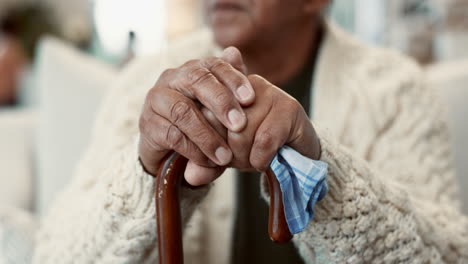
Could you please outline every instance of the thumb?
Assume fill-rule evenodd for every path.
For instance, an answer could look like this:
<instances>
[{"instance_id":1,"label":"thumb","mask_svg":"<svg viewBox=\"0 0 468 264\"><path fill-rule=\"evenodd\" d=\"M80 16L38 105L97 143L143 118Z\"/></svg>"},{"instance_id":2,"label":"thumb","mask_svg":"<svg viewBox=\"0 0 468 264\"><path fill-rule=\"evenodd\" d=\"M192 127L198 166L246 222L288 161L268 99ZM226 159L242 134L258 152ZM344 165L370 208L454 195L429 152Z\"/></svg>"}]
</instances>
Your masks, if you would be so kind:
<instances>
[{"instance_id":1,"label":"thumb","mask_svg":"<svg viewBox=\"0 0 468 264\"><path fill-rule=\"evenodd\" d=\"M303 115L304 117L300 119L299 124L297 118L293 127L292 137L287 141L287 145L294 149L303 155L310 158L314 160L319 160L320 158L321 150L320 141L311 121L309 121L304 111Z\"/></svg>"},{"instance_id":2,"label":"thumb","mask_svg":"<svg viewBox=\"0 0 468 264\"><path fill-rule=\"evenodd\" d=\"M236 69L246 75L247 73L247 68L243 61L242 55L240 51L236 48L232 46L225 49L224 50L221 58L229 63Z\"/></svg>"}]
</instances>

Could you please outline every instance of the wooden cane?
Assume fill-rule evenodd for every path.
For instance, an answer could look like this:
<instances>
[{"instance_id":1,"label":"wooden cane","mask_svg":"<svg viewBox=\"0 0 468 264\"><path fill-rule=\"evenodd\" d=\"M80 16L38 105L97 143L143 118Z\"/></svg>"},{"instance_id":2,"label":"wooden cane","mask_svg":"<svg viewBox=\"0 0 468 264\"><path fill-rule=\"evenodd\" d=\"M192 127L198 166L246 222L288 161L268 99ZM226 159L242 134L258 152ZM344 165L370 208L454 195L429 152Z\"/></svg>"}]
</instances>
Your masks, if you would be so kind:
<instances>
[{"instance_id":1,"label":"wooden cane","mask_svg":"<svg viewBox=\"0 0 468 264\"><path fill-rule=\"evenodd\" d=\"M161 163L156 176L155 185L156 220L157 226L159 264L183 264L183 258L182 231L179 191L187 162L186 158L174 152L170 152ZM286 223L283 206L281 189L274 173L269 168L266 173L269 187L270 195L269 224L268 228L270 237L274 243L282 243L291 240L292 236Z\"/></svg>"}]
</instances>

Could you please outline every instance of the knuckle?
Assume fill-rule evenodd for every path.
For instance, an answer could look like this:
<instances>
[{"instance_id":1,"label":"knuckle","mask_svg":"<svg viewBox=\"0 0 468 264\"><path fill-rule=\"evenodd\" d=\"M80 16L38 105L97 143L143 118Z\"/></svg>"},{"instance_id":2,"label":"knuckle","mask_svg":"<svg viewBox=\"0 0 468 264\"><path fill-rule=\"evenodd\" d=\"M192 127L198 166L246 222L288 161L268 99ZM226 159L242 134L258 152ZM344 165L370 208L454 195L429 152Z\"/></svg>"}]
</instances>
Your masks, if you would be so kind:
<instances>
[{"instance_id":1,"label":"knuckle","mask_svg":"<svg viewBox=\"0 0 468 264\"><path fill-rule=\"evenodd\" d=\"M191 107L188 102L182 101L178 101L172 105L170 111L170 117L172 121L172 122L177 123L183 122L185 120L190 116L191 108Z\"/></svg>"},{"instance_id":2,"label":"knuckle","mask_svg":"<svg viewBox=\"0 0 468 264\"><path fill-rule=\"evenodd\" d=\"M248 80L251 82L258 82L263 81L263 78L259 75L255 74L251 74L247 76Z\"/></svg>"},{"instance_id":3,"label":"knuckle","mask_svg":"<svg viewBox=\"0 0 468 264\"><path fill-rule=\"evenodd\" d=\"M225 71L230 68L230 65L225 61L221 59L217 58L213 58L208 62L209 68L210 70L217 71Z\"/></svg>"},{"instance_id":4,"label":"knuckle","mask_svg":"<svg viewBox=\"0 0 468 264\"><path fill-rule=\"evenodd\" d=\"M149 104L155 99L153 98L157 98L157 96L159 86L157 82L147 93L145 99L145 104Z\"/></svg>"},{"instance_id":5,"label":"knuckle","mask_svg":"<svg viewBox=\"0 0 468 264\"><path fill-rule=\"evenodd\" d=\"M291 113L292 112L298 112L302 107L298 101L294 98L290 97L289 98L283 99L280 101L282 105L282 107L286 110Z\"/></svg>"},{"instance_id":6,"label":"knuckle","mask_svg":"<svg viewBox=\"0 0 468 264\"><path fill-rule=\"evenodd\" d=\"M264 87L265 82L266 82L261 76L254 74L250 75L248 75L247 78L250 83L254 88L254 89L260 87Z\"/></svg>"},{"instance_id":7,"label":"knuckle","mask_svg":"<svg viewBox=\"0 0 468 264\"><path fill-rule=\"evenodd\" d=\"M250 158L250 161L253 167L259 170L263 171L268 168L272 157L273 159L274 154L277 150L279 143L276 139L274 134L273 134L268 130L259 133L255 140Z\"/></svg>"},{"instance_id":8,"label":"knuckle","mask_svg":"<svg viewBox=\"0 0 468 264\"><path fill-rule=\"evenodd\" d=\"M140 134L140 145L143 145L150 149L157 150L162 150L161 144L159 144L158 135L157 131L159 127L154 125L158 122L154 122L152 117L148 119L142 116L141 115L139 122Z\"/></svg>"},{"instance_id":9,"label":"knuckle","mask_svg":"<svg viewBox=\"0 0 468 264\"><path fill-rule=\"evenodd\" d=\"M200 64L200 60L196 59L193 59L189 60L182 65L182 67L190 67L195 65L199 65Z\"/></svg>"},{"instance_id":10,"label":"knuckle","mask_svg":"<svg viewBox=\"0 0 468 264\"><path fill-rule=\"evenodd\" d=\"M155 112L157 112L158 108L157 107L156 101L158 97L157 92L152 89L147 93L145 101L142 109L141 118L148 116Z\"/></svg>"},{"instance_id":11,"label":"knuckle","mask_svg":"<svg viewBox=\"0 0 468 264\"><path fill-rule=\"evenodd\" d=\"M272 134L268 132L264 131L266 132L262 132L256 137L254 145L257 150L257 152L262 153L264 153L270 149L274 146L274 138Z\"/></svg>"},{"instance_id":12,"label":"knuckle","mask_svg":"<svg viewBox=\"0 0 468 264\"><path fill-rule=\"evenodd\" d=\"M161 86L161 84L166 84L170 82L170 81L173 77L176 71L176 69L168 68L169 69L165 69L160 75L158 79L154 88Z\"/></svg>"},{"instance_id":13,"label":"knuckle","mask_svg":"<svg viewBox=\"0 0 468 264\"><path fill-rule=\"evenodd\" d=\"M243 84L246 84L250 82L242 75L235 72L228 72L226 69L226 71L222 73L224 77L224 79L227 84L233 86L231 87L235 89L237 88Z\"/></svg>"},{"instance_id":14,"label":"knuckle","mask_svg":"<svg viewBox=\"0 0 468 264\"><path fill-rule=\"evenodd\" d=\"M204 131L196 134L197 141L197 145L203 149L209 150L211 153L211 150L214 154L216 148L218 145L219 144L212 134L208 133L205 131Z\"/></svg>"},{"instance_id":15,"label":"knuckle","mask_svg":"<svg viewBox=\"0 0 468 264\"><path fill-rule=\"evenodd\" d=\"M155 118L156 117L152 114L148 114L144 112L140 116L138 124L139 130L141 134L147 136L151 136L154 131L152 131L158 128L157 124L159 123L154 120Z\"/></svg>"},{"instance_id":16,"label":"knuckle","mask_svg":"<svg viewBox=\"0 0 468 264\"><path fill-rule=\"evenodd\" d=\"M206 82L206 81L211 79L214 78L214 77L211 72L207 69L203 67L195 67L189 71L188 75L188 79L191 85L194 85Z\"/></svg>"},{"instance_id":17,"label":"knuckle","mask_svg":"<svg viewBox=\"0 0 468 264\"><path fill-rule=\"evenodd\" d=\"M225 91L220 91L213 95L213 103L215 106L223 108L223 110L226 110L232 105L233 99L232 95L228 93Z\"/></svg>"},{"instance_id":18,"label":"knuckle","mask_svg":"<svg viewBox=\"0 0 468 264\"><path fill-rule=\"evenodd\" d=\"M270 153L275 146L274 138L272 134L268 132L262 132L256 137L250 157L250 162L252 166L257 169L262 171L269 167L269 163L268 157Z\"/></svg>"},{"instance_id":19,"label":"knuckle","mask_svg":"<svg viewBox=\"0 0 468 264\"><path fill-rule=\"evenodd\" d=\"M171 88L174 84L174 83L178 78L178 72L181 70L172 68L167 68L160 74L153 87L148 91L147 98L151 98L153 99L158 97L157 94L161 92L164 88Z\"/></svg>"},{"instance_id":20,"label":"knuckle","mask_svg":"<svg viewBox=\"0 0 468 264\"><path fill-rule=\"evenodd\" d=\"M216 65L224 62L225 61L221 59L216 57L209 57L203 60L203 65L210 69L214 66Z\"/></svg>"},{"instance_id":21,"label":"knuckle","mask_svg":"<svg viewBox=\"0 0 468 264\"><path fill-rule=\"evenodd\" d=\"M178 148L182 143L184 139L184 135L182 133L175 125L171 124L167 129L166 131L165 140L167 143L169 148L172 149Z\"/></svg>"},{"instance_id":22,"label":"knuckle","mask_svg":"<svg viewBox=\"0 0 468 264\"><path fill-rule=\"evenodd\" d=\"M160 77L162 78L172 75L174 71L175 70L171 68L167 68L169 69L165 69L161 74Z\"/></svg>"},{"instance_id":23,"label":"knuckle","mask_svg":"<svg viewBox=\"0 0 468 264\"><path fill-rule=\"evenodd\" d=\"M220 140L215 133L216 132L211 131L210 128L202 125L200 126L196 126L190 133L189 137L194 139L194 141L193 141L198 147L214 154L217 147L221 144Z\"/></svg>"},{"instance_id":24,"label":"knuckle","mask_svg":"<svg viewBox=\"0 0 468 264\"><path fill-rule=\"evenodd\" d=\"M217 75L222 76L223 80L228 84L235 85L233 86L237 87L246 82L248 82L245 76L238 72L235 68L231 66L231 64L221 59L217 58L216 58L214 59L213 59L208 68L212 71L217 73Z\"/></svg>"}]
</instances>

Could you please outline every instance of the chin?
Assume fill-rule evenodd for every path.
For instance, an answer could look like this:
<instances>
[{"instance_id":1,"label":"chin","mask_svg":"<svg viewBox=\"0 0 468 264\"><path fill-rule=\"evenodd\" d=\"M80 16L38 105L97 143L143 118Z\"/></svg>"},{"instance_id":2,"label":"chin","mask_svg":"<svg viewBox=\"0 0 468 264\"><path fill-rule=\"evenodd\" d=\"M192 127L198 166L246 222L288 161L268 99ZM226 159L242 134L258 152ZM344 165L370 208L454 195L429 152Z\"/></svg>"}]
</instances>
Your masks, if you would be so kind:
<instances>
[{"instance_id":1,"label":"chin","mask_svg":"<svg viewBox=\"0 0 468 264\"><path fill-rule=\"evenodd\" d=\"M227 28L213 28L214 38L217 44L222 47L225 48L225 47L234 46L239 48L243 46L248 45L249 41L249 37L243 32L237 29Z\"/></svg>"},{"instance_id":2,"label":"chin","mask_svg":"<svg viewBox=\"0 0 468 264\"><path fill-rule=\"evenodd\" d=\"M251 42L252 36L252 28L250 24L246 21L241 19L211 19L210 26L213 32L214 38L217 44L222 47L234 46L239 48L247 45Z\"/></svg>"}]
</instances>

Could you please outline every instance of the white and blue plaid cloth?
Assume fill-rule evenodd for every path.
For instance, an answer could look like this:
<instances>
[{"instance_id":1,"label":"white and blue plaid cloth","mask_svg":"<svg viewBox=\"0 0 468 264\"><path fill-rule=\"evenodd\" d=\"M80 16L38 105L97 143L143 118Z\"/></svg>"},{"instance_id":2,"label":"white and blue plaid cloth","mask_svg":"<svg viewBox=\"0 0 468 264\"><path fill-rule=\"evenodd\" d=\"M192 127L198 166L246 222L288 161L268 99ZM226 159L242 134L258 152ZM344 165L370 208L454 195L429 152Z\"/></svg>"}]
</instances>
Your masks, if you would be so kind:
<instances>
[{"instance_id":1,"label":"white and blue plaid cloth","mask_svg":"<svg viewBox=\"0 0 468 264\"><path fill-rule=\"evenodd\" d=\"M326 179L328 164L324 162L310 159L302 155L289 147L283 146L274 158L270 165L280 184L283 198L284 210L287 223L291 233L296 234L304 230L309 222L313 219L314 213L314 207L317 202L324 198L328 190Z\"/></svg>"}]
</instances>

